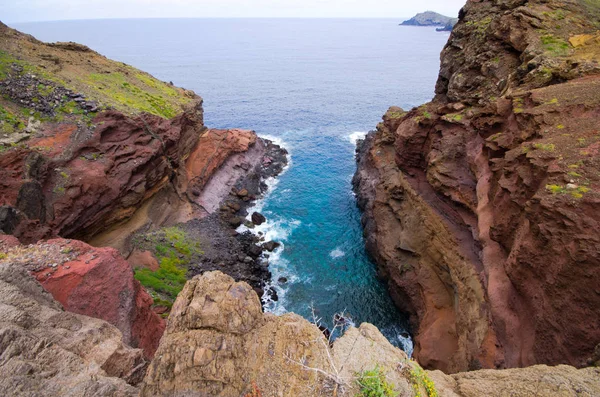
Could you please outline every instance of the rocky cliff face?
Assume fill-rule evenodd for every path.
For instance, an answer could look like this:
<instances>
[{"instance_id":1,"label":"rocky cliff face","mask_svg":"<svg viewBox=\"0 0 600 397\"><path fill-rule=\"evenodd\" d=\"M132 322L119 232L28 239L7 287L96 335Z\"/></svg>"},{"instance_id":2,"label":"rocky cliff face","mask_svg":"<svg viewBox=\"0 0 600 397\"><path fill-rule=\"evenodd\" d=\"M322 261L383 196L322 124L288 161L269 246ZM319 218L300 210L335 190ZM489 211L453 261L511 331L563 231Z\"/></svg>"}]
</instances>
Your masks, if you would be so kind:
<instances>
[{"instance_id":1,"label":"rocky cliff face","mask_svg":"<svg viewBox=\"0 0 600 397\"><path fill-rule=\"evenodd\" d=\"M599 8L595 1L507 1L468 1L441 57L441 68L434 101L407 112L392 107L375 133L371 133L361 148L355 184L365 214L363 218L368 248L388 281L391 293L400 307L411 314L416 343L415 356L424 366L454 372L468 369L525 366L537 363L581 365L591 355L600 338L599 246L600 200L598 119L600 115Z\"/></svg>"},{"instance_id":2,"label":"rocky cliff face","mask_svg":"<svg viewBox=\"0 0 600 397\"><path fill-rule=\"evenodd\" d=\"M138 389L134 386L143 378L147 365L141 350L130 348L124 344L120 331L115 327L103 321L65 311L20 265L0 264L0 367L0 392L6 396L138 396Z\"/></svg>"}]
</instances>

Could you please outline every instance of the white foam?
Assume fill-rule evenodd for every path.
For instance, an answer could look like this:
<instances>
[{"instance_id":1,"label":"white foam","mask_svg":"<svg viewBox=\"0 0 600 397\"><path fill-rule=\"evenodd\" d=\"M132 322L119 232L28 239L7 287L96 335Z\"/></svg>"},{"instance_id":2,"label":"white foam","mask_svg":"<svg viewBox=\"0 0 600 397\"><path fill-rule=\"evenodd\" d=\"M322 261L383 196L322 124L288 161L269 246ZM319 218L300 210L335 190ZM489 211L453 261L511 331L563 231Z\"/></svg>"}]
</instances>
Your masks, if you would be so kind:
<instances>
[{"instance_id":1,"label":"white foam","mask_svg":"<svg viewBox=\"0 0 600 397\"><path fill-rule=\"evenodd\" d=\"M356 145L358 140L366 138L367 132L355 131L357 132L352 132L352 133L348 135L347 139L349 140L351 144Z\"/></svg>"},{"instance_id":2,"label":"white foam","mask_svg":"<svg viewBox=\"0 0 600 397\"><path fill-rule=\"evenodd\" d=\"M339 247L330 252L329 256L334 259L340 258L346 255L344 251L342 251Z\"/></svg>"},{"instance_id":3,"label":"white foam","mask_svg":"<svg viewBox=\"0 0 600 397\"><path fill-rule=\"evenodd\" d=\"M274 144L286 149L286 150L290 151L290 146L286 143L284 142L282 138L270 135L259 135L260 138L268 140L273 142Z\"/></svg>"}]
</instances>

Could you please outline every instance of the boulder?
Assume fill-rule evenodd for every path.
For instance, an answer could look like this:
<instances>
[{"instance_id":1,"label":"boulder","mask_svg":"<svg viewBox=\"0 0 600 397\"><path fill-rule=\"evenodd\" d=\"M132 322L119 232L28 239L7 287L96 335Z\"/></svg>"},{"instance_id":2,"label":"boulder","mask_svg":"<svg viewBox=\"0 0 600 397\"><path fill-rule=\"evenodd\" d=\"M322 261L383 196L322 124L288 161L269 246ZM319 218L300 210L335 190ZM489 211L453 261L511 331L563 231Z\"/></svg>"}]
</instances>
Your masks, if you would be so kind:
<instances>
[{"instance_id":1,"label":"boulder","mask_svg":"<svg viewBox=\"0 0 600 397\"><path fill-rule=\"evenodd\" d=\"M265 216L260 213L256 212L253 212L251 216L251 219L254 224L258 226L259 225L263 224L266 220Z\"/></svg>"},{"instance_id":2,"label":"boulder","mask_svg":"<svg viewBox=\"0 0 600 397\"><path fill-rule=\"evenodd\" d=\"M266 251L272 252L281 245L280 243L273 241L269 241L263 244L262 245L263 249L268 250Z\"/></svg>"}]
</instances>

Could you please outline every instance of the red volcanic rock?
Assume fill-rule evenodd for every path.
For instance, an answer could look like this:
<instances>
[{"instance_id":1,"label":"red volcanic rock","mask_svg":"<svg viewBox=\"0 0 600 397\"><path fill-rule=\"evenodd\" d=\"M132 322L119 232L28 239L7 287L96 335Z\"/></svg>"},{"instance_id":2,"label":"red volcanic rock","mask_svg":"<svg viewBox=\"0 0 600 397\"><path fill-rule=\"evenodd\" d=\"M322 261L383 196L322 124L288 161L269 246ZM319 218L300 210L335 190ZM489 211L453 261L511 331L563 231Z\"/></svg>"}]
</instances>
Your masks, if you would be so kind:
<instances>
[{"instance_id":1,"label":"red volcanic rock","mask_svg":"<svg viewBox=\"0 0 600 397\"><path fill-rule=\"evenodd\" d=\"M42 238L65 237L89 238L115 224L128 219L145 201L170 184L177 191L178 186L187 184L185 165L185 160L194 149L203 130L201 99L197 97L196 101L177 117L167 120L151 115L128 116L116 111L101 112L92 120L93 128L82 125L45 123L34 139L29 140L27 148L18 148L0 153L0 206L8 206L18 209L21 222L17 226L5 232L13 234L25 243L35 242Z\"/></svg>"},{"instance_id":2,"label":"red volcanic rock","mask_svg":"<svg viewBox=\"0 0 600 397\"><path fill-rule=\"evenodd\" d=\"M18 246L8 249L4 261L25 266L65 309L72 312L104 320L114 325L122 332L125 343L143 349L146 356L152 358L165 327L165 321L152 310L153 300L134 277L129 263L113 248L94 248L80 241L56 239L29 246Z\"/></svg>"},{"instance_id":3,"label":"red volcanic rock","mask_svg":"<svg viewBox=\"0 0 600 397\"><path fill-rule=\"evenodd\" d=\"M132 268L142 267L147 268L153 271L157 271L159 268L159 264L157 260L150 251L142 251L135 249L131 255L126 259Z\"/></svg>"},{"instance_id":4,"label":"red volcanic rock","mask_svg":"<svg viewBox=\"0 0 600 397\"><path fill-rule=\"evenodd\" d=\"M579 2L550 0L506 1L468 1L442 55L435 100L406 113L398 108L390 109L376 132L369 135L361 149L359 169L354 182L363 215L367 247L389 284L391 295L399 306L410 314L415 336L415 358L426 368L454 372L480 368L515 367L542 363L579 365L591 356L600 338L600 271L600 172L598 118L600 111L600 78L597 9ZM577 24L557 25L550 11L558 9ZM564 43L564 51L550 51L546 43L549 38Z\"/></svg>"},{"instance_id":5,"label":"red volcanic rock","mask_svg":"<svg viewBox=\"0 0 600 397\"><path fill-rule=\"evenodd\" d=\"M195 149L188 158L186 167L190 181L188 191L192 192L194 190L201 191L215 171L232 155L236 153L246 152L250 147L256 143L257 137L253 131L236 129L228 130L209 129L201 137Z\"/></svg>"}]
</instances>

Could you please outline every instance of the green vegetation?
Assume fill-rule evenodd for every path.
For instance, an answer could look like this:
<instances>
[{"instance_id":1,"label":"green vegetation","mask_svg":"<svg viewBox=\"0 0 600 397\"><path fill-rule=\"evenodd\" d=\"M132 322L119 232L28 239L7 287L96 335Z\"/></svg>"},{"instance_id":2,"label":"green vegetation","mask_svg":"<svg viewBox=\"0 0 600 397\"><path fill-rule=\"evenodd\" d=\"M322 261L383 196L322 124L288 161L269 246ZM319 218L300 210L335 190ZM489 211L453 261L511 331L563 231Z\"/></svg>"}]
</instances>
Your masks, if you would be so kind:
<instances>
[{"instance_id":1,"label":"green vegetation","mask_svg":"<svg viewBox=\"0 0 600 397\"><path fill-rule=\"evenodd\" d=\"M504 134L502 132L494 134L487 139L490 141L496 141Z\"/></svg>"},{"instance_id":2,"label":"green vegetation","mask_svg":"<svg viewBox=\"0 0 600 397\"><path fill-rule=\"evenodd\" d=\"M178 227L170 227L151 234L144 237L154 245L154 250L159 263L159 269L155 271L145 268L141 268L135 269L135 277L151 294L155 300L155 304L170 307L180 291L181 291L187 280L186 274L187 272L185 265L188 264L192 256L202 254L199 243L190 239L186 234L184 230ZM140 244L134 238L134 244Z\"/></svg>"},{"instance_id":3,"label":"green vegetation","mask_svg":"<svg viewBox=\"0 0 600 397\"><path fill-rule=\"evenodd\" d=\"M15 132L21 130L25 128L24 122L17 117L11 112L0 104L0 133L10 133Z\"/></svg>"},{"instance_id":4,"label":"green vegetation","mask_svg":"<svg viewBox=\"0 0 600 397\"><path fill-rule=\"evenodd\" d=\"M463 120L463 115L459 114L453 114L455 115L450 115L451 119L456 122L459 122Z\"/></svg>"},{"instance_id":5,"label":"green vegetation","mask_svg":"<svg viewBox=\"0 0 600 397\"><path fill-rule=\"evenodd\" d=\"M564 56L568 55L570 48L569 43L563 39L550 34L548 35L541 36L541 40L544 50L548 53L555 56Z\"/></svg>"},{"instance_id":6,"label":"green vegetation","mask_svg":"<svg viewBox=\"0 0 600 397\"><path fill-rule=\"evenodd\" d=\"M361 372L357 376L356 383L359 388L359 392L356 396L363 397L395 397L394 389L394 385L387 382L385 372L377 366L375 369Z\"/></svg>"},{"instance_id":7,"label":"green vegetation","mask_svg":"<svg viewBox=\"0 0 600 397\"><path fill-rule=\"evenodd\" d=\"M570 194L574 199L579 199L583 198L584 194L589 192L590 188L583 186L579 186L573 189L570 189L565 186L558 185L554 184L546 185L546 190L555 195L564 194Z\"/></svg>"},{"instance_id":8,"label":"green vegetation","mask_svg":"<svg viewBox=\"0 0 600 397\"><path fill-rule=\"evenodd\" d=\"M439 395L435 386L435 385L424 370L415 362L413 362L413 366L410 371L410 380L413 387L415 393L415 397L438 397ZM426 396L421 394L421 389L424 388L426 392Z\"/></svg>"},{"instance_id":9,"label":"green vegetation","mask_svg":"<svg viewBox=\"0 0 600 397\"><path fill-rule=\"evenodd\" d=\"M551 143L546 144L542 143L536 143L532 146L536 149L550 152L554 152L555 150L555 145Z\"/></svg>"},{"instance_id":10,"label":"green vegetation","mask_svg":"<svg viewBox=\"0 0 600 397\"><path fill-rule=\"evenodd\" d=\"M523 98L514 98L513 101L513 111L516 115L517 114L523 113L524 109L524 103Z\"/></svg>"},{"instance_id":11,"label":"green vegetation","mask_svg":"<svg viewBox=\"0 0 600 397\"><path fill-rule=\"evenodd\" d=\"M470 21L466 22L466 26L470 26L475 27L476 32L479 37L483 36L491 23L493 19L492 17L487 17L485 18L480 20Z\"/></svg>"},{"instance_id":12,"label":"green vegetation","mask_svg":"<svg viewBox=\"0 0 600 397\"><path fill-rule=\"evenodd\" d=\"M406 112L396 111L390 111L386 113L387 116L392 119L396 119L404 117L406 114Z\"/></svg>"},{"instance_id":13,"label":"green vegetation","mask_svg":"<svg viewBox=\"0 0 600 397\"><path fill-rule=\"evenodd\" d=\"M89 84L101 90L102 94L119 104L125 107L134 109L138 111L150 113L165 118L172 118L181 112L180 106L190 101L184 98L173 87L140 73L135 74L136 79L128 78L122 73L101 74L93 73L88 76Z\"/></svg>"}]
</instances>

